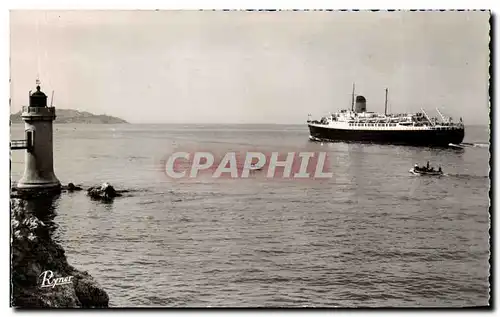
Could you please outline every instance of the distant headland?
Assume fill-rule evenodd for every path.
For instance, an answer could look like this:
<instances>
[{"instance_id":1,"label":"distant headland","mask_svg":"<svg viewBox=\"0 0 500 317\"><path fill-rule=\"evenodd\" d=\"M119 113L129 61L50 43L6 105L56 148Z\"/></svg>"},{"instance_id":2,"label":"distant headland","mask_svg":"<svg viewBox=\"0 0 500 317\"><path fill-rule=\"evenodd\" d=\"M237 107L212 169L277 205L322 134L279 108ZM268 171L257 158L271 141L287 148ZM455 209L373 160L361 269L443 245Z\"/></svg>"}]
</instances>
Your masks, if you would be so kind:
<instances>
[{"instance_id":1,"label":"distant headland","mask_svg":"<svg viewBox=\"0 0 500 317\"><path fill-rule=\"evenodd\" d=\"M81 111L70 109L56 109L56 116L55 123L72 123L95 124L111 124L128 123L127 121L120 118L106 115L96 115L89 112ZM10 115L11 123L22 123L21 111Z\"/></svg>"}]
</instances>

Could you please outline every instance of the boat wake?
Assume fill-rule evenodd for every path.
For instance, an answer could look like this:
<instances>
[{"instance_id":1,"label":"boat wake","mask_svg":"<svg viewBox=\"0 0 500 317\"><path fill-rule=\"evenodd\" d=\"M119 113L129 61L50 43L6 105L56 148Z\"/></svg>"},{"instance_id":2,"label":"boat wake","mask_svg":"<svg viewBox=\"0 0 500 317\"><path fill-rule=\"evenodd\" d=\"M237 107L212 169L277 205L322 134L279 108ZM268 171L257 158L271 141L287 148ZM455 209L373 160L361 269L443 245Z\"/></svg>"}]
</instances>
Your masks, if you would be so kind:
<instances>
[{"instance_id":1,"label":"boat wake","mask_svg":"<svg viewBox=\"0 0 500 317\"><path fill-rule=\"evenodd\" d=\"M475 143L474 142L473 147L488 148L489 148L489 144L487 143Z\"/></svg>"},{"instance_id":2,"label":"boat wake","mask_svg":"<svg viewBox=\"0 0 500 317\"><path fill-rule=\"evenodd\" d=\"M436 177L440 178L441 177L453 178L463 180L484 180L489 178L489 176L472 175L468 174L462 174L444 173L440 175L432 175L415 173L411 169L410 172L413 176L419 176Z\"/></svg>"},{"instance_id":3,"label":"boat wake","mask_svg":"<svg viewBox=\"0 0 500 317\"><path fill-rule=\"evenodd\" d=\"M488 176L475 175L465 174L445 174L445 176L451 177L459 179L464 179L468 180L477 179L487 179L490 177Z\"/></svg>"},{"instance_id":4,"label":"boat wake","mask_svg":"<svg viewBox=\"0 0 500 317\"><path fill-rule=\"evenodd\" d=\"M489 143L464 143L456 144L450 143L449 146L455 148L459 148L461 149L469 147L490 148L489 147Z\"/></svg>"},{"instance_id":5,"label":"boat wake","mask_svg":"<svg viewBox=\"0 0 500 317\"><path fill-rule=\"evenodd\" d=\"M310 135L309 138L311 141L319 142L323 140L321 139Z\"/></svg>"}]
</instances>

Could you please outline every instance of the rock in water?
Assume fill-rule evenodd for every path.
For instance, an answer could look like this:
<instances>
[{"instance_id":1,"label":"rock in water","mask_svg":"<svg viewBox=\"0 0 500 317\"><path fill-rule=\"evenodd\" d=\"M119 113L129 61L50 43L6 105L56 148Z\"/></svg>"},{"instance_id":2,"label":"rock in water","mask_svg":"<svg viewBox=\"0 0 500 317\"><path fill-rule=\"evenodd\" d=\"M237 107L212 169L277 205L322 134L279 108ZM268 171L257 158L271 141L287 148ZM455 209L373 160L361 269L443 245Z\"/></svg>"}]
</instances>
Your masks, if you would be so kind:
<instances>
[{"instance_id":1,"label":"rock in water","mask_svg":"<svg viewBox=\"0 0 500 317\"><path fill-rule=\"evenodd\" d=\"M82 188L78 186L76 186L72 183L69 183L66 188L69 191L77 191L82 190Z\"/></svg>"},{"instance_id":2,"label":"rock in water","mask_svg":"<svg viewBox=\"0 0 500 317\"><path fill-rule=\"evenodd\" d=\"M104 183L101 187L101 191L103 192L106 197L116 197L117 195L117 194L113 186L112 186L108 183Z\"/></svg>"},{"instance_id":3,"label":"rock in water","mask_svg":"<svg viewBox=\"0 0 500 317\"><path fill-rule=\"evenodd\" d=\"M17 199L11 199L11 229L12 235L11 242L11 278L12 296L11 300L12 306L22 308L87 308L108 307L109 297L99 284L86 272L82 272L69 265L66 258L64 249L58 244L52 240L50 233L51 227L48 220L42 221L36 215L28 213L24 201ZM65 278L70 281L65 284L59 284L52 287L41 287L44 281L54 282L58 278ZM46 275L50 278L45 279Z\"/></svg>"},{"instance_id":4,"label":"rock in water","mask_svg":"<svg viewBox=\"0 0 500 317\"><path fill-rule=\"evenodd\" d=\"M121 196L121 194L117 193L113 186L108 183L104 183L100 186L96 186L90 187L87 191L88 195L93 198L102 200L106 201L111 200L116 197Z\"/></svg>"}]
</instances>

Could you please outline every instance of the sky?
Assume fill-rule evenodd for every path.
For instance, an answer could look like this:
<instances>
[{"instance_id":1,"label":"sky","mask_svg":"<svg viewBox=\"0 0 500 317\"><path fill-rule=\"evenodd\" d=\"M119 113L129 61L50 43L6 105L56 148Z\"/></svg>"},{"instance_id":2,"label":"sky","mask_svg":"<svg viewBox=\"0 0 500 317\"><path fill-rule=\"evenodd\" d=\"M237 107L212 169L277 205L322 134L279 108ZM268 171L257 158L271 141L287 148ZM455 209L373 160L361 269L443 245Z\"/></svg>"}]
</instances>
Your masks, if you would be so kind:
<instances>
[{"instance_id":1,"label":"sky","mask_svg":"<svg viewBox=\"0 0 500 317\"><path fill-rule=\"evenodd\" d=\"M388 107L391 112L419 111L422 106L429 114L436 115L435 107L456 119L462 116L465 124L489 124L489 12L408 12L279 11L275 12L223 11L14 11L10 15L11 114L28 104L28 92L35 89L36 77L42 82L42 90L50 97L54 89L54 107L118 116L132 123L256 123L305 124L308 113L316 118L341 109L350 108L353 82L356 86L356 93L366 97L368 111L384 112L385 89L389 88Z\"/></svg>"}]
</instances>

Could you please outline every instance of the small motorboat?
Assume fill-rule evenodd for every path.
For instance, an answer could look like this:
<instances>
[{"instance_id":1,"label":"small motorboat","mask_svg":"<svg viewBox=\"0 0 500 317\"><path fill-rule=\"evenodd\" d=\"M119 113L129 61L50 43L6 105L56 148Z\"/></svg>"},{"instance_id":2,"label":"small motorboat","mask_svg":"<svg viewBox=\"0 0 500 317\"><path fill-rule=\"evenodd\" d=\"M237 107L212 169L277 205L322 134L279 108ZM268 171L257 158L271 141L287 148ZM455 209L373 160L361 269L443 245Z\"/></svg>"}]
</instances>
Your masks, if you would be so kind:
<instances>
[{"instance_id":1,"label":"small motorboat","mask_svg":"<svg viewBox=\"0 0 500 317\"><path fill-rule=\"evenodd\" d=\"M420 166L416 163L413 168L409 170L409 172L415 175L437 176L439 176L443 175L443 172L440 166L436 171L433 166L431 168L430 163L428 160L427 164L428 165Z\"/></svg>"},{"instance_id":2,"label":"small motorboat","mask_svg":"<svg viewBox=\"0 0 500 317\"><path fill-rule=\"evenodd\" d=\"M415 175L434 176L439 176L443 175L443 172L438 170L439 171L433 170L428 170L420 168L413 168L409 170L409 172L414 174Z\"/></svg>"}]
</instances>

